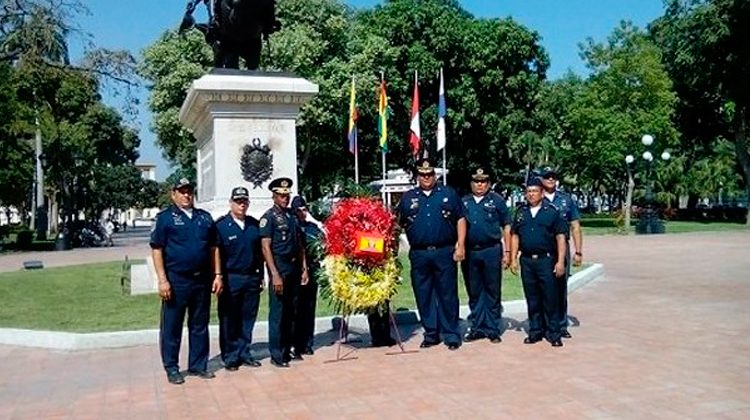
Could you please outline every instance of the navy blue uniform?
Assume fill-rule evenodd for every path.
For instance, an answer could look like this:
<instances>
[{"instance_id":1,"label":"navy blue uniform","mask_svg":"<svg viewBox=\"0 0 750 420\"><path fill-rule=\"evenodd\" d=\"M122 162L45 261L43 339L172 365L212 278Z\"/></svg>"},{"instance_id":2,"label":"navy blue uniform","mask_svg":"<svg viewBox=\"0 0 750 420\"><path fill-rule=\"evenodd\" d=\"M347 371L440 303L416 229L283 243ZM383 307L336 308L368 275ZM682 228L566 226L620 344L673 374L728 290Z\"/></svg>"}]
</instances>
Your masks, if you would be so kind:
<instances>
[{"instance_id":1,"label":"navy blue uniform","mask_svg":"<svg viewBox=\"0 0 750 420\"><path fill-rule=\"evenodd\" d=\"M162 302L160 333L160 345L163 364L168 373L179 370L178 360L185 314L187 311L189 336L189 355L188 370L193 371L206 371L209 351L209 336L208 329L212 283L214 275L211 265L212 249L215 245L216 234L214 221L208 212L198 209L193 209L192 218L179 208L173 205L157 214L149 245L154 249L162 249L166 275L171 287L172 295L171 299Z\"/></svg>"},{"instance_id":2,"label":"navy blue uniform","mask_svg":"<svg viewBox=\"0 0 750 420\"><path fill-rule=\"evenodd\" d=\"M274 206L260 218L260 232L261 238L271 238L271 248L275 264L283 281L283 293L279 296L273 291L273 287L269 287L269 350L274 361L281 363L289 359L292 345L298 353L304 351L307 341L302 328L294 328L297 314L297 302L299 291L301 286L302 262L300 258L303 244L303 238L297 217L291 209Z\"/></svg>"},{"instance_id":3,"label":"navy blue uniform","mask_svg":"<svg viewBox=\"0 0 750 420\"><path fill-rule=\"evenodd\" d=\"M306 221L301 223L301 228L304 234L306 250L306 258L309 280L307 285L301 286L298 301L298 317L302 330L301 334L307 338L306 347L312 349L314 342L315 316L318 290L317 276L321 266L314 252L314 247L317 241L323 240L323 233L316 224ZM301 351L306 350L304 347L298 350Z\"/></svg>"},{"instance_id":4,"label":"navy blue uniform","mask_svg":"<svg viewBox=\"0 0 750 420\"><path fill-rule=\"evenodd\" d=\"M570 231L566 235L566 240L567 244L566 248L565 267L565 278L559 288L558 307L561 312L560 318L562 330L566 330L568 325L567 306L567 283L570 276L571 266L570 239ZM570 222L576 220L580 220L580 211L577 204L568 193L556 190L552 201L551 202L558 210L567 223L570 230ZM545 195L545 201L550 202L548 198Z\"/></svg>"},{"instance_id":5,"label":"navy blue uniform","mask_svg":"<svg viewBox=\"0 0 750 420\"><path fill-rule=\"evenodd\" d=\"M411 279L426 342L439 342L441 333L446 344L460 344L457 286L457 266L452 256L457 239L457 222L464 217L463 204L453 189L446 186L436 185L428 195L418 187L406 192L401 199L397 208L400 224L404 229L410 244Z\"/></svg>"},{"instance_id":6,"label":"navy blue uniform","mask_svg":"<svg viewBox=\"0 0 750 420\"><path fill-rule=\"evenodd\" d=\"M223 216L216 221L217 242L221 255L224 288L218 299L219 331L219 337L222 359L227 366L237 365L253 360L250 350L253 330L258 311L263 277L263 261L258 220L248 216L244 219L244 230L229 214Z\"/></svg>"},{"instance_id":7,"label":"navy blue uniform","mask_svg":"<svg viewBox=\"0 0 750 420\"><path fill-rule=\"evenodd\" d=\"M568 233L567 225L558 210L548 202L542 202L541 207L534 218L527 203L519 209L512 225L512 233L519 236L520 259L522 284L526 298L529 321L529 338L536 340L544 336L551 342L559 340L561 332L558 305L558 291L563 279L556 278L554 272L554 266L557 260L557 248L556 235Z\"/></svg>"},{"instance_id":8,"label":"navy blue uniform","mask_svg":"<svg viewBox=\"0 0 750 420\"><path fill-rule=\"evenodd\" d=\"M466 258L462 263L462 270L469 300L471 328L473 332L491 337L501 335L501 317L502 313L501 294L502 259L503 253L502 239L504 227L510 225L510 216L504 199L498 193L488 192L478 203L472 194L467 195L463 200L467 222L466 253Z\"/></svg>"}]
</instances>

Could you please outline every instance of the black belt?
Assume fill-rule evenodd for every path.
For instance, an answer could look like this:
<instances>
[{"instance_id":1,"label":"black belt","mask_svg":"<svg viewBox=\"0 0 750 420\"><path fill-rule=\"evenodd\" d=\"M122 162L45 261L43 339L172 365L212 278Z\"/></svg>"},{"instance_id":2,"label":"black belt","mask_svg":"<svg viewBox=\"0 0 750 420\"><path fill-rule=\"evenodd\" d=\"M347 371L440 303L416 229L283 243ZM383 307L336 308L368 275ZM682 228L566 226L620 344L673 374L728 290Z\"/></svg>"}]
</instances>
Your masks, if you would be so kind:
<instances>
[{"instance_id":1,"label":"black belt","mask_svg":"<svg viewBox=\"0 0 750 420\"><path fill-rule=\"evenodd\" d=\"M544 258L546 257L550 257L553 255L552 254L548 252L546 253L522 253L522 257L534 259Z\"/></svg>"},{"instance_id":2,"label":"black belt","mask_svg":"<svg viewBox=\"0 0 750 420\"><path fill-rule=\"evenodd\" d=\"M431 251L439 249L448 247L452 247L454 245L449 244L447 245L440 245L436 246L430 245L416 245L409 247L413 250L429 250Z\"/></svg>"},{"instance_id":3,"label":"black belt","mask_svg":"<svg viewBox=\"0 0 750 420\"><path fill-rule=\"evenodd\" d=\"M498 243L492 243L488 244L482 244L472 245L470 248L470 250L482 250L488 248L495 247L501 245Z\"/></svg>"}]
</instances>

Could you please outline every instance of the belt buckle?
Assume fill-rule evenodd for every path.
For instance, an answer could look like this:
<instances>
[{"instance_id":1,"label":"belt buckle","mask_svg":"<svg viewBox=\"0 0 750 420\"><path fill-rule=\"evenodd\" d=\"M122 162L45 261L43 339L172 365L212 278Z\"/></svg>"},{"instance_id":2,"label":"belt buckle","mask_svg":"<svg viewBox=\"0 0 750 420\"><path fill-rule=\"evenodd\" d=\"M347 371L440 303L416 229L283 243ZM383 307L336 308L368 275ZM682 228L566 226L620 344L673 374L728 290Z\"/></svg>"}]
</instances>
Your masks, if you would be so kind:
<instances>
[{"instance_id":1,"label":"belt buckle","mask_svg":"<svg viewBox=\"0 0 750 420\"><path fill-rule=\"evenodd\" d=\"M427 246L426 250L433 251L437 249L437 247L435 246Z\"/></svg>"},{"instance_id":2,"label":"belt buckle","mask_svg":"<svg viewBox=\"0 0 750 420\"><path fill-rule=\"evenodd\" d=\"M541 256L538 254L532 254L529 256L533 259L537 259Z\"/></svg>"}]
</instances>

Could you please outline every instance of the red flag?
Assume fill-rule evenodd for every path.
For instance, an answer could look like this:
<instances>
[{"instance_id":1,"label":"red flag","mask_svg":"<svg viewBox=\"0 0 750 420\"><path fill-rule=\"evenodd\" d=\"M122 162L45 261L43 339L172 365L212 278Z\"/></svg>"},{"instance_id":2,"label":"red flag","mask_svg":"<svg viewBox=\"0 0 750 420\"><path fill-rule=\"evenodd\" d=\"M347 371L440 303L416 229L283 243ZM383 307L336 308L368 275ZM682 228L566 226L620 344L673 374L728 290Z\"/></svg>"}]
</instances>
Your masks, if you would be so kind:
<instances>
[{"instance_id":1,"label":"red flag","mask_svg":"<svg viewBox=\"0 0 750 420\"><path fill-rule=\"evenodd\" d=\"M419 112L419 103L418 82L417 73L415 70L415 79L414 92L412 106L410 130L410 138L409 142L413 157L417 159L420 147L421 135L420 131Z\"/></svg>"}]
</instances>

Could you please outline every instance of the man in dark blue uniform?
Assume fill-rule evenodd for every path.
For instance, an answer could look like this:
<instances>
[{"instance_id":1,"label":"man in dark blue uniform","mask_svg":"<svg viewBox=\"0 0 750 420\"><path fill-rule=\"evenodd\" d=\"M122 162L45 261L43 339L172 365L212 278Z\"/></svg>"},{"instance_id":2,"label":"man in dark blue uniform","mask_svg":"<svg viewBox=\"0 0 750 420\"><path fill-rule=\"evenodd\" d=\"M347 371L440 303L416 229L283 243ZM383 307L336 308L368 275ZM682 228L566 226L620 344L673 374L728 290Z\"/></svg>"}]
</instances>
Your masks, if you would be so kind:
<instances>
[{"instance_id":1,"label":"man in dark blue uniform","mask_svg":"<svg viewBox=\"0 0 750 420\"><path fill-rule=\"evenodd\" d=\"M504 199L496 193L489 190L490 174L484 167L478 167L472 172L471 187L472 193L463 198L467 223L466 258L461 265L469 300L471 329L463 339L468 342L488 337L492 343L501 343L501 317L502 313L501 292L502 269L508 267L509 261L510 227L510 215ZM502 240L508 247L504 253Z\"/></svg>"},{"instance_id":2,"label":"man in dark blue uniform","mask_svg":"<svg viewBox=\"0 0 750 420\"><path fill-rule=\"evenodd\" d=\"M526 298L529 322L529 332L523 343L532 344L545 338L555 347L562 346L558 304L558 291L561 283L564 279L565 238L567 231L567 225L558 210L550 203L543 201L542 190L542 180L534 176L526 183L526 203L519 208L512 226L511 249L511 271L518 274L518 259L520 259L522 284Z\"/></svg>"},{"instance_id":3,"label":"man in dark blue uniform","mask_svg":"<svg viewBox=\"0 0 750 420\"><path fill-rule=\"evenodd\" d=\"M323 232L317 224L311 220L304 198L300 196L295 196L291 203L291 207L297 215L301 229L304 235L305 243L305 254L308 270L308 283L300 288L297 307L300 326L302 330L301 334L307 338L305 348L301 350L303 354L312 355L314 351L315 318L318 289L317 276L321 266L315 251L315 245L324 240L324 236Z\"/></svg>"},{"instance_id":4,"label":"man in dark blue uniform","mask_svg":"<svg viewBox=\"0 0 750 420\"><path fill-rule=\"evenodd\" d=\"M160 345L162 361L170 383L179 384L184 382L178 363L184 317L188 313L189 345L188 373L207 379L215 376L207 370L209 347L209 336L208 329L211 293L220 294L223 287L220 269L220 257L215 241L216 237L214 221L208 212L193 207L194 192L192 184L184 177L173 185L171 197L174 204L157 215L150 241L153 260L158 279L158 287L162 302L160 330Z\"/></svg>"},{"instance_id":5,"label":"man in dark blue uniform","mask_svg":"<svg viewBox=\"0 0 750 420\"><path fill-rule=\"evenodd\" d=\"M542 181L544 190L543 194L545 199L556 206L568 224L569 232L566 236L565 280L559 289L559 300L558 307L561 312L560 318L561 322L561 334L563 338L573 338L568 329L567 298L567 283L570 276L571 264L571 258L570 237L572 236L575 249L572 262L574 266L580 266L582 262L582 231L580 221L580 210L575 200L567 193L557 189L558 179L557 171L550 167L545 167L539 171Z\"/></svg>"},{"instance_id":6,"label":"man in dark blue uniform","mask_svg":"<svg viewBox=\"0 0 750 420\"><path fill-rule=\"evenodd\" d=\"M269 184L274 204L261 218L259 223L262 240L262 248L271 281L269 289L269 350L271 354L271 364L277 367L288 367L291 360L302 360L302 351L306 348L307 340L297 319L297 300L300 288L308 283L308 276L304 248L304 238L296 216L289 207L292 180L288 178L277 178Z\"/></svg>"},{"instance_id":7,"label":"man in dark blue uniform","mask_svg":"<svg viewBox=\"0 0 750 420\"><path fill-rule=\"evenodd\" d=\"M443 340L450 350L457 350L461 344L459 326L457 286L457 262L463 261L465 252L466 221L464 217L463 203L453 189L447 186L437 185L434 167L431 161L425 158L417 162L416 173L418 180L418 187L408 191L402 196L397 209L400 224L406 233L410 246L409 256L411 264L411 280L424 333L424 337L420 347L425 348L439 344Z\"/></svg>"},{"instance_id":8,"label":"man in dark blue uniform","mask_svg":"<svg viewBox=\"0 0 750 420\"><path fill-rule=\"evenodd\" d=\"M227 370L236 371L242 364L253 367L260 367L260 362L254 359L251 353L252 335L259 308L260 295L263 285L263 260L258 220L246 214L249 203L249 193L246 187L237 187L231 190L230 203L230 211L216 221L217 239L222 265L224 292L219 296L218 305L221 356Z\"/></svg>"}]
</instances>

